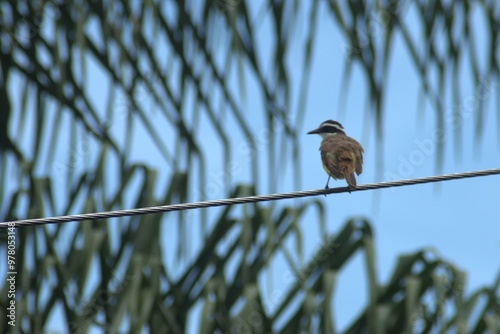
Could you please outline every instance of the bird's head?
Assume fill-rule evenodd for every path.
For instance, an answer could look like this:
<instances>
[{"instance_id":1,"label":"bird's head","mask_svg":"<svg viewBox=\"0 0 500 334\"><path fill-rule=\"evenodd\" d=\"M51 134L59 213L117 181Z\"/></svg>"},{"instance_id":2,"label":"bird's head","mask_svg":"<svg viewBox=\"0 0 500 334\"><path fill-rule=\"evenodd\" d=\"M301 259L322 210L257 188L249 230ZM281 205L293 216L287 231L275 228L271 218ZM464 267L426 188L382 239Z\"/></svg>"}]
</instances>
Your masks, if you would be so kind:
<instances>
[{"instance_id":1,"label":"bird's head","mask_svg":"<svg viewBox=\"0 0 500 334\"><path fill-rule=\"evenodd\" d=\"M338 133L345 134L345 132L343 127L339 122L331 120L328 120L320 124L320 126L316 129L309 132L306 134L318 134L324 138L327 136L338 134Z\"/></svg>"}]
</instances>

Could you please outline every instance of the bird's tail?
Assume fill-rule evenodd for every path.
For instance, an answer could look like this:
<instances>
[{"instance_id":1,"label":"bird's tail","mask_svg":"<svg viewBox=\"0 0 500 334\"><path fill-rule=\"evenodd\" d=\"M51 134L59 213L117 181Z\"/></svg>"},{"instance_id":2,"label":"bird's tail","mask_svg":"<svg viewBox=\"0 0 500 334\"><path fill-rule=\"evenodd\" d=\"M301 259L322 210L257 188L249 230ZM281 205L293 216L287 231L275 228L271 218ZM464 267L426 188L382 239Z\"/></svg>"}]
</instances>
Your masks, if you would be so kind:
<instances>
[{"instance_id":1,"label":"bird's tail","mask_svg":"<svg viewBox=\"0 0 500 334\"><path fill-rule=\"evenodd\" d=\"M350 188L356 188L357 182L356 184L356 179L353 171L351 171L346 168L344 171L344 176Z\"/></svg>"}]
</instances>

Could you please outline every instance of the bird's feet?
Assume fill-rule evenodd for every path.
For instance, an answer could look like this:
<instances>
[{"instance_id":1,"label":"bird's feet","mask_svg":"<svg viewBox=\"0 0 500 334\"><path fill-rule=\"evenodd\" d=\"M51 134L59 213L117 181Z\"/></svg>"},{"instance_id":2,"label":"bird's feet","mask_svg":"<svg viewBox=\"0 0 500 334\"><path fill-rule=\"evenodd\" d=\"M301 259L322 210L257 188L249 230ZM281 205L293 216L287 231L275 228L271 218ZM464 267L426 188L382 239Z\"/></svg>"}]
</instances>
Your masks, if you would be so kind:
<instances>
[{"instance_id":1,"label":"bird's feet","mask_svg":"<svg viewBox=\"0 0 500 334\"><path fill-rule=\"evenodd\" d=\"M324 190L330 189L328 185L329 184L327 184L324 189L326 189ZM325 198L327 195L328 194L324 194Z\"/></svg>"}]
</instances>

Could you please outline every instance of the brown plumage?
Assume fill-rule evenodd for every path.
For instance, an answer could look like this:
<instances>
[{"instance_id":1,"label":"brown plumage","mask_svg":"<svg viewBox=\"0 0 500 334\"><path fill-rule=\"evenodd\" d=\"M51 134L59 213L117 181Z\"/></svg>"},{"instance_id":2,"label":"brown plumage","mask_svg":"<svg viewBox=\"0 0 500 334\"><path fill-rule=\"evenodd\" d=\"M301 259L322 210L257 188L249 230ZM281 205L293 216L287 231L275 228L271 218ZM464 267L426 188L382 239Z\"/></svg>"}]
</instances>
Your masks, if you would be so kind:
<instances>
[{"instance_id":1,"label":"brown plumage","mask_svg":"<svg viewBox=\"0 0 500 334\"><path fill-rule=\"evenodd\" d=\"M362 174L363 154L364 150L358 142L344 134L338 133L324 138L320 146L321 158L325 171L332 177L335 179L345 179L351 188L356 188L356 180L354 172L358 175Z\"/></svg>"}]
</instances>

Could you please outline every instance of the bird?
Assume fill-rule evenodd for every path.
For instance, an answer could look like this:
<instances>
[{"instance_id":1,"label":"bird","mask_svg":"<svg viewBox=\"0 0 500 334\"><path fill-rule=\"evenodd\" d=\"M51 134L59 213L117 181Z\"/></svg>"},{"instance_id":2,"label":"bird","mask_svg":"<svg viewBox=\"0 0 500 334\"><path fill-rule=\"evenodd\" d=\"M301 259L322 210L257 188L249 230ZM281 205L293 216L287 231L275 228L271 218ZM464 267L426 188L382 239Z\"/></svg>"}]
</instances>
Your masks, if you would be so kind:
<instances>
[{"instance_id":1,"label":"bird","mask_svg":"<svg viewBox=\"0 0 500 334\"><path fill-rule=\"evenodd\" d=\"M346 135L344 128L338 121L328 120L320 124L318 128L307 133L308 134L319 134L323 139L319 148L323 167L328 175L327 183L324 189L329 189L329 182L331 176L335 179L345 179L350 189L355 189L357 185L354 173L358 175L362 174L363 156L364 150L360 143L354 139Z\"/></svg>"}]
</instances>

